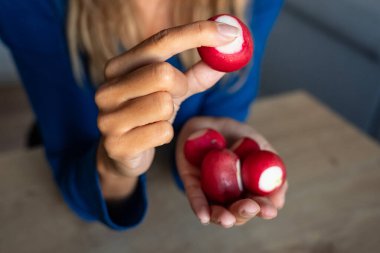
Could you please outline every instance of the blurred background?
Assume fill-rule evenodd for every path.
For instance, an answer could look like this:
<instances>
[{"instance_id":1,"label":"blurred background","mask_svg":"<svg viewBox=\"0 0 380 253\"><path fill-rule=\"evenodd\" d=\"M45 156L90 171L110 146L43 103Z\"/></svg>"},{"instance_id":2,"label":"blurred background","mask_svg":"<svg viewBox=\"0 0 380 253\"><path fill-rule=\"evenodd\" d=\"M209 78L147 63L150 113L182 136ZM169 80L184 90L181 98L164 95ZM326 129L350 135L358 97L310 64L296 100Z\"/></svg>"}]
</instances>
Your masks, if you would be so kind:
<instances>
[{"instance_id":1,"label":"blurred background","mask_svg":"<svg viewBox=\"0 0 380 253\"><path fill-rule=\"evenodd\" d=\"M296 89L305 89L325 103L336 112L361 129L379 140L380 136L380 0L320 0L316 1L294 0L287 0L270 38L263 64L263 69L261 91L262 96L279 93Z\"/></svg>"},{"instance_id":2,"label":"blurred background","mask_svg":"<svg viewBox=\"0 0 380 253\"><path fill-rule=\"evenodd\" d=\"M315 96L354 125L380 141L380 0L337 0L333 1L325 0L312 1L298 0L287 0L269 40L263 65L261 90L259 96L266 96L298 89L306 90ZM1 121L0 152L24 147L27 133L33 121L33 116L22 88L9 53L4 46L0 44L0 113Z\"/></svg>"}]
</instances>

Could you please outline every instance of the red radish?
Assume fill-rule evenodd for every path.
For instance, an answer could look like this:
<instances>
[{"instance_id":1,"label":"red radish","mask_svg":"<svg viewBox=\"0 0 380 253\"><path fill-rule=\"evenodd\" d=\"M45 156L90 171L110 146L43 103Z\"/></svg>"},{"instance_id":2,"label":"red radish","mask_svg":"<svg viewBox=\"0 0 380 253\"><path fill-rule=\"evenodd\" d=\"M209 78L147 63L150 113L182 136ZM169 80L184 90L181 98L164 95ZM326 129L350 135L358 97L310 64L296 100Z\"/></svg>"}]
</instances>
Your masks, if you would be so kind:
<instances>
[{"instance_id":1,"label":"red radish","mask_svg":"<svg viewBox=\"0 0 380 253\"><path fill-rule=\"evenodd\" d=\"M227 14L223 14L212 17L208 20L224 23L236 27L240 30L240 33L236 39L229 44L217 47L202 47L198 48L199 54L203 61L212 68L218 71L225 72L232 72L238 70L242 68L248 64L253 54L254 43L251 35L249 29L242 21L235 17Z\"/></svg>"},{"instance_id":2,"label":"red radish","mask_svg":"<svg viewBox=\"0 0 380 253\"><path fill-rule=\"evenodd\" d=\"M260 150L260 148L257 142L254 140L248 137L243 137L245 138L240 139L236 142L233 145L230 149L238 156L241 161L244 161L247 156L251 153Z\"/></svg>"},{"instance_id":3,"label":"red radish","mask_svg":"<svg viewBox=\"0 0 380 253\"><path fill-rule=\"evenodd\" d=\"M205 157L202 164L201 179L201 186L208 200L216 203L227 204L239 199L243 191L243 187L240 175L240 162L238 158L234 153L227 149L221 150L211 150Z\"/></svg>"},{"instance_id":4,"label":"red radish","mask_svg":"<svg viewBox=\"0 0 380 253\"><path fill-rule=\"evenodd\" d=\"M272 193L282 186L286 179L286 171L285 166L283 162L279 156L271 152L267 151L258 151L250 154L244 161L242 167L242 178L244 189L252 193L260 196L264 196L268 195Z\"/></svg>"},{"instance_id":5,"label":"red radish","mask_svg":"<svg viewBox=\"0 0 380 253\"><path fill-rule=\"evenodd\" d=\"M213 129L207 128L209 129L204 129L196 132L189 136L185 143L184 148L184 154L187 160L193 165L199 167L201 166L203 158L205 157L208 152L214 149L222 149L226 147L226 141L222 134L217 131Z\"/></svg>"}]
</instances>

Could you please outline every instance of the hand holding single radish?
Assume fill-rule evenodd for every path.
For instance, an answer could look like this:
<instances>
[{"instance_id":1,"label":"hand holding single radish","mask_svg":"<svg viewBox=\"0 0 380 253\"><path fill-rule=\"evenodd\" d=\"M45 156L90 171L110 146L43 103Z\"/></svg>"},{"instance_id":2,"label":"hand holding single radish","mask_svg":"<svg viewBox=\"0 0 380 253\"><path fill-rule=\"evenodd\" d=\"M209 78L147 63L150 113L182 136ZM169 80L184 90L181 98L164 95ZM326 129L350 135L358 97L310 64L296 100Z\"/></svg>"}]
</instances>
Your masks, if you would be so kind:
<instances>
[{"instance_id":1,"label":"hand holding single radish","mask_svg":"<svg viewBox=\"0 0 380 253\"><path fill-rule=\"evenodd\" d=\"M106 83L99 88L96 94L96 103L99 109L98 126L102 136L98 151L97 160L98 169L101 179L103 195L109 199L122 199L132 192L137 181L137 177L149 169L153 159L155 147L170 142L173 136L172 122L180 105L185 99L194 94L206 90L215 84L224 74L211 68L203 62L197 63L184 73L165 62L170 57L188 49L204 46L215 47L224 45L234 40L238 35L238 29L228 25L210 21L202 21L165 30L149 38L125 53L110 60L105 69Z\"/></svg>"},{"instance_id":2,"label":"hand holding single radish","mask_svg":"<svg viewBox=\"0 0 380 253\"><path fill-rule=\"evenodd\" d=\"M261 149L275 152L269 143L262 136L249 126L230 119L224 118L196 117L186 123L179 136L176 149L176 160L180 176L184 184L185 190L191 206L195 214L203 224L211 222L222 225L224 227L230 227L234 225L242 225L257 215L258 216L267 219L274 218L277 214L277 209L282 208L285 201L285 195L287 187L287 182L281 188L266 197L248 196L232 203L227 207L222 205L214 204L209 205L205 195L201 187L201 170L187 161L183 152L186 139L193 133L206 128L211 128L216 130L223 134L230 144L245 136L248 136L257 141Z\"/></svg>"}]
</instances>

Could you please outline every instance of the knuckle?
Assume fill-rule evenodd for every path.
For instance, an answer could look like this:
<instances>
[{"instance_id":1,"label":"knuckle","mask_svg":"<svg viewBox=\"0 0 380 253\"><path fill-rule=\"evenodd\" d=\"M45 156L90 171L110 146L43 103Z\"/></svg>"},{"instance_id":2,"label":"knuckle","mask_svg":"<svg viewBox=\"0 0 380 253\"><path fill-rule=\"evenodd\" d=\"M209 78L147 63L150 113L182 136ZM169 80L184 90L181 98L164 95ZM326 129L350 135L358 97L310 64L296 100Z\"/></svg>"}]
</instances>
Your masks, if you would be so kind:
<instances>
[{"instance_id":1,"label":"knuckle","mask_svg":"<svg viewBox=\"0 0 380 253\"><path fill-rule=\"evenodd\" d=\"M107 116L101 113L99 113L99 115L97 119L97 125L99 130L104 134L108 133L109 127L109 121Z\"/></svg>"},{"instance_id":2,"label":"knuckle","mask_svg":"<svg viewBox=\"0 0 380 253\"><path fill-rule=\"evenodd\" d=\"M154 44L159 46L166 43L164 42L168 40L169 33L169 29L165 29L161 31L152 36L151 39Z\"/></svg>"},{"instance_id":3,"label":"knuckle","mask_svg":"<svg viewBox=\"0 0 380 253\"><path fill-rule=\"evenodd\" d=\"M173 66L166 62L160 62L154 66L154 74L157 79L164 85L170 85L174 79L176 74Z\"/></svg>"},{"instance_id":4,"label":"knuckle","mask_svg":"<svg viewBox=\"0 0 380 253\"><path fill-rule=\"evenodd\" d=\"M103 103L103 91L99 90L95 93L95 104L96 104L98 108L102 107Z\"/></svg>"},{"instance_id":5,"label":"knuckle","mask_svg":"<svg viewBox=\"0 0 380 253\"><path fill-rule=\"evenodd\" d=\"M103 105L106 99L107 95L107 90L108 84L106 83L102 85L97 89L97 90L95 94L95 101L96 105L100 108L104 106Z\"/></svg>"},{"instance_id":6,"label":"knuckle","mask_svg":"<svg viewBox=\"0 0 380 253\"><path fill-rule=\"evenodd\" d=\"M103 136L102 144L107 153L110 158L121 163L128 164L132 167L136 167L135 165L140 164L143 153L147 151L146 147L142 142L136 139L144 139L144 136L140 136L125 134L127 135L121 135ZM151 135L156 131L152 131L145 135L145 137Z\"/></svg>"},{"instance_id":7,"label":"knuckle","mask_svg":"<svg viewBox=\"0 0 380 253\"><path fill-rule=\"evenodd\" d=\"M174 111L173 99L172 99L171 95L167 92L162 92L161 99L160 109L161 115L164 119L168 119L173 115Z\"/></svg>"},{"instance_id":8,"label":"knuckle","mask_svg":"<svg viewBox=\"0 0 380 253\"><path fill-rule=\"evenodd\" d=\"M174 131L172 126L169 122L165 121L163 123L162 121L159 127L159 133L162 137L163 142L165 143L169 143L172 139L174 136Z\"/></svg>"},{"instance_id":9,"label":"knuckle","mask_svg":"<svg viewBox=\"0 0 380 253\"><path fill-rule=\"evenodd\" d=\"M157 96L157 108L159 108L158 112L159 111L161 118L165 119L169 119L172 115L174 111L174 107L173 102L171 95L167 92L159 92Z\"/></svg>"},{"instance_id":10,"label":"knuckle","mask_svg":"<svg viewBox=\"0 0 380 253\"><path fill-rule=\"evenodd\" d=\"M207 22L203 21L198 21L194 23L195 29L198 33L202 33L201 34L205 32L207 24Z\"/></svg>"},{"instance_id":11,"label":"knuckle","mask_svg":"<svg viewBox=\"0 0 380 253\"><path fill-rule=\"evenodd\" d=\"M114 58L107 60L107 62L105 64L104 72L104 76L106 80L112 78L114 71L116 63L116 62L115 58Z\"/></svg>"},{"instance_id":12,"label":"knuckle","mask_svg":"<svg viewBox=\"0 0 380 253\"><path fill-rule=\"evenodd\" d=\"M115 142L114 138L105 138L103 143L105 150L106 150L109 157L116 160L121 156L120 154L120 150L118 146Z\"/></svg>"},{"instance_id":13,"label":"knuckle","mask_svg":"<svg viewBox=\"0 0 380 253\"><path fill-rule=\"evenodd\" d=\"M212 30L209 21L198 21L192 24L194 25L193 29L199 36L197 37L206 38L204 37L209 37Z\"/></svg>"},{"instance_id":14,"label":"knuckle","mask_svg":"<svg viewBox=\"0 0 380 253\"><path fill-rule=\"evenodd\" d=\"M97 122L98 128L103 135L114 135L118 134L123 130L121 130L117 119L114 114L102 113L100 113L97 119Z\"/></svg>"},{"instance_id":15,"label":"knuckle","mask_svg":"<svg viewBox=\"0 0 380 253\"><path fill-rule=\"evenodd\" d=\"M120 139L123 137L109 137L104 139L104 147L106 150L109 157L115 160L120 161L126 161L130 160L134 158L138 155L137 148L132 146L133 145L124 145L124 142Z\"/></svg>"}]
</instances>

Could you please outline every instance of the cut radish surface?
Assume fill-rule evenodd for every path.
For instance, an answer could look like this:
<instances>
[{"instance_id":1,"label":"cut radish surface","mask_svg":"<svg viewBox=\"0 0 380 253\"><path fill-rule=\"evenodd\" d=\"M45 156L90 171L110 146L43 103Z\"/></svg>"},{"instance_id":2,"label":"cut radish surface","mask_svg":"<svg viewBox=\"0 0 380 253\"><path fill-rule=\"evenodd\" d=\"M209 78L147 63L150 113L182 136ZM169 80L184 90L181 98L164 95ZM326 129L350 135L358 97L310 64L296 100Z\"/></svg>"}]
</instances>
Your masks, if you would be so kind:
<instances>
[{"instance_id":1,"label":"cut radish surface","mask_svg":"<svg viewBox=\"0 0 380 253\"><path fill-rule=\"evenodd\" d=\"M236 176L239 190L242 192L244 191L243 182L242 183L241 172L241 164L240 160L237 160L236 163Z\"/></svg>"},{"instance_id":2,"label":"cut radish surface","mask_svg":"<svg viewBox=\"0 0 380 253\"><path fill-rule=\"evenodd\" d=\"M277 166L273 166L265 170L261 175L259 181L259 188L263 191L268 192L272 191L282 185L282 182L283 172L281 168Z\"/></svg>"},{"instance_id":3,"label":"cut radish surface","mask_svg":"<svg viewBox=\"0 0 380 253\"><path fill-rule=\"evenodd\" d=\"M233 41L229 44L218 47L215 49L224 54L235 54L241 52L243 48L243 45L244 41L242 31L243 29L238 20L232 16L222 15L215 19L216 22L225 23L238 28L240 32L239 36Z\"/></svg>"},{"instance_id":4,"label":"cut radish surface","mask_svg":"<svg viewBox=\"0 0 380 253\"><path fill-rule=\"evenodd\" d=\"M241 21L237 18L233 16L227 14L223 14L211 18L208 20L224 23L236 27L240 30L240 34L231 42L225 45L217 47L201 47L197 49L203 61L207 64L212 68L219 71L224 72L232 72L240 69L247 65L252 57L253 53L254 43L248 27Z\"/></svg>"},{"instance_id":5,"label":"cut radish surface","mask_svg":"<svg viewBox=\"0 0 380 253\"><path fill-rule=\"evenodd\" d=\"M268 151L259 151L252 153L244 160L242 168L242 178L244 189L255 195L264 196L271 194L283 185L286 179L286 171L285 166L280 157L273 153Z\"/></svg>"}]
</instances>

